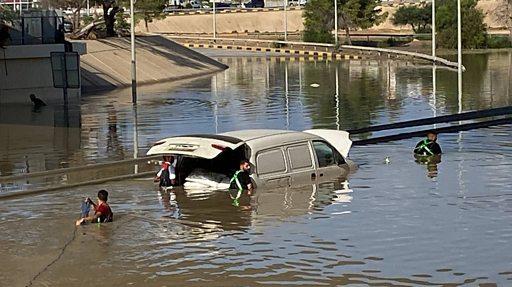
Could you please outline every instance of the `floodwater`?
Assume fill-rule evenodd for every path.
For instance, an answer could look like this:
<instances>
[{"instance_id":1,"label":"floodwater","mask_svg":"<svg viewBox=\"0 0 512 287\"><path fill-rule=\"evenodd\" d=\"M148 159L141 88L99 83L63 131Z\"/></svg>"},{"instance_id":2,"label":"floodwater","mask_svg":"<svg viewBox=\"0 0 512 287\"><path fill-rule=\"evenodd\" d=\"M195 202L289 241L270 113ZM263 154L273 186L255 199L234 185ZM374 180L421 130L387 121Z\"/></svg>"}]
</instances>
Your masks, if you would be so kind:
<instances>
[{"instance_id":1,"label":"floodwater","mask_svg":"<svg viewBox=\"0 0 512 287\"><path fill-rule=\"evenodd\" d=\"M439 164L422 165L415 162L411 150L419 138L353 148L349 157L361 166L346 182L332 182L293 189L259 190L250 198L244 195L238 208L232 205L228 195L222 192L202 193L177 190L172 193L159 192L149 178L144 178L79 187L51 193L0 201L0 280L2 286L75 286L79 285L136 286L238 286L340 285L409 286L431 285L512 286L512 142L512 126L507 125L439 136L444 153ZM457 75L452 71L437 68L434 97L431 66L391 61L349 61L333 62L237 57L220 59L232 68L216 75L143 93L136 111L131 107L129 91L84 97L82 107L75 109L64 121L60 110L31 111L25 107L10 107L11 118L5 109L0 113L2 137L0 161L1 176L129 158L143 155L152 142L169 135L219 132L247 128L275 128L297 130L312 128L348 129L383 123L510 105L512 54L506 51L487 54L465 55L464 89L460 101L457 92ZM79 204L85 195L93 197L100 187L109 190L116 221L109 224L74 227L73 220L79 215ZM23 184L2 184L2 192L33 187L29 177ZM13 124L12 116L27 114L24 125ZM379 136L383 132L361 136Z\"/></svg>"}]
</instances>

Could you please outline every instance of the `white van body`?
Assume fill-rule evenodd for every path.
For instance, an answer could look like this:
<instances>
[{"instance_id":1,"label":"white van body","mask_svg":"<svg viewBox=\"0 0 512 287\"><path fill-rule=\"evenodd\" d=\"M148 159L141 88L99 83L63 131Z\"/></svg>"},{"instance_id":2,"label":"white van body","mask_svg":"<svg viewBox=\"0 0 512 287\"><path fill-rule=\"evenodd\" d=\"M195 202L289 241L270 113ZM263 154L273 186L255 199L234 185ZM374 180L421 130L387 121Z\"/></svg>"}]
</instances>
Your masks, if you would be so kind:
<instances>
[{"instance_id":1,"label":"white van body","mask_svg":"<svg viewBox=\"0 0 512 287\"><path fill-rule=\"evenodd\" d=\"M186 177L192 170L200 168L223 174L229 177L231 173L238 169L239 161L245 158L251 162L251 177L257 187L283 187L303 185L336 179L346 178L348 174L356 166L347 158L352 143L347 132L343 131L320 129L307 130L303 132L279 130L256 129L258 130L242 130L213 135L193 135L172 137L158 141L147 153L147 155L179 155L182 159L177 168L178 173L182 172L182 177Z\"/></svg>"}]
</instances>

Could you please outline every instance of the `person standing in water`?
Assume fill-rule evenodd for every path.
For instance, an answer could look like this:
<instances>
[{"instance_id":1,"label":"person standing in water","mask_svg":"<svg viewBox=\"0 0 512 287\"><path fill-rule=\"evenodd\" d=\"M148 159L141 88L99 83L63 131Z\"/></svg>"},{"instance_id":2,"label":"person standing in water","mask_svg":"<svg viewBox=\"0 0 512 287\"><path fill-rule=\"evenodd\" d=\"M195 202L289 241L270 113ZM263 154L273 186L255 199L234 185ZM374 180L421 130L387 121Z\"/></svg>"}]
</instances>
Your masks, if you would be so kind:
<instances>
[{"instance_id":1,"label":"person standing in water","mask_svg":"<svg viewBox=\"0 0 512 287\"><path fill-rule=\"evenodd\" d=\"M81 218L76 221L76 226L84 224L88 222L96 222L100 223L111 222L113 221L113 213L108 203L107 204L108 198L108 192L105 190L99 190L97 197L97 203L95 203L88 197L82 205L82 211ZM89 211L91 204L94 209L94 214L91 216L89 216Z\"/></svg>"},{"instance_id":2,"label":"person standing in water","mask_svg":"<svg viewBox=\"0 0 512 287\"><path fill-rule=\"evenodd\" d=\"M437 135L434 131L429 131L427 134L427 138L419 142L416 146L414 150L414 155L427 156L440 155L442 152L440 145L436 142L437 140Z\"/></svg>"},{"instance_id":3,"label":"person standing in water","mask_svg":"<svg viewBox=\"0 0 512 287\"><path fill-rule=\"evenodd\" d=\"M176 164L177 160L171 155L172 156L165 156L167 155L163 156L163 160L161 168L157 174L156 175L154 180L155 182L159 182L159 186L162 187L166 187L175 186L176 184Z\"/></svg>"},{"instance_id":4,"label":"person standing in water","mask_svg":"<svg viewBox=\"0 0 512 287\"><path fill-rule=\"evenodd\" d=\"M252 191L253 188L251 179L249 173L250 168L250 164L248 160L244 159L245 160L241 160L239 165L239 169L235 172L230 181L230 189L233 190L237 190L239 195L236 197L239 198L240 196L242 191L247 190L248 194L251 195Z\"/></svg>"}]
</instances>

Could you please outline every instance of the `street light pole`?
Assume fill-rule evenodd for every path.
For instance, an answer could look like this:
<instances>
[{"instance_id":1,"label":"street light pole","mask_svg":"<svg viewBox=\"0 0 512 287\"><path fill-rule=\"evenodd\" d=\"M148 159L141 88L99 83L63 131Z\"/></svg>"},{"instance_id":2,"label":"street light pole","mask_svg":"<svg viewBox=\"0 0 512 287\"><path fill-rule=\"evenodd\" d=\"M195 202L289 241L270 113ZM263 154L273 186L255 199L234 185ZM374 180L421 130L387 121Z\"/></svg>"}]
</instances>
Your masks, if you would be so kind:
<instances>
[{"instance_id":1,"label":"street light pole","mask_svg":"<svg viewBox=\"0 0 512 287\"><path fill-rule=\"evenodd\" d=\"M130 0L130 9L131 39L131 77L132 99L132 103L135 104L137 103L137 93L136 72L136 62L135 47L134 18L134 0Z\"/></svg>"},{"instance_id":2,"label":"street light pole","mask_svg":"<svg viewBox=\"0 0 512 287\"><path fill-rule=\"evenodd\" d=\"M435 21L436 23L435 16L435 0L432 0L432 21L431 25L432 29L432 56L434 60L434 64L435 64L436 52L436 34Z\"/></svg>"},{"instance_id":3,"label":"street light pole","mask_svg":"<svg viewBox=\"0 0 512 287\"><path fill-rule=\"evenodd\" d=\"M89 0L87 0L87 10L86 15L89 16L90 16L90 12L88 11L90 11L90 7Z\"/></svg>"},{"instance_id":4,"label":"street light pole","mask_svg":"<svg viewBox=\"0 0 512 287\"><path fill-rule=\"evenodd\" d=\"M461 25L461 0L457 0L457 28L458 50L458 95L459 109L459 113L463 112L462 111L462 46Z\"/></svg>"},{"instance_id":5,"label":"street light pole","mask_svg":"<svg viewBox=\"0 0 512 287\"><path fill-rule=\"evenodd\" d=\"M287 12L288 0L284 0L284 31L285 29L284 34L284 40L287 41Z\"/></svg>"},{"instance_id":6,"label":"street light pole","mask_svg":"<svg viewBox=\"0 0 512 287\"><path fill-rule=\"evenodd\" d=\"M213 37L215 41L216 38L216 4L216 0L213 0Z\"/></svg>"},{"instance_id":7,"label":"street light pole","mask_svg":"<svg viewBox=\"0 0 512 287\"><path fill-rule=\"evenodd\" d=\"M335 39L335 43L337 46L338 42L338 17L337 0L334 0L334 21Z\"/></svg>"}]
</instances>

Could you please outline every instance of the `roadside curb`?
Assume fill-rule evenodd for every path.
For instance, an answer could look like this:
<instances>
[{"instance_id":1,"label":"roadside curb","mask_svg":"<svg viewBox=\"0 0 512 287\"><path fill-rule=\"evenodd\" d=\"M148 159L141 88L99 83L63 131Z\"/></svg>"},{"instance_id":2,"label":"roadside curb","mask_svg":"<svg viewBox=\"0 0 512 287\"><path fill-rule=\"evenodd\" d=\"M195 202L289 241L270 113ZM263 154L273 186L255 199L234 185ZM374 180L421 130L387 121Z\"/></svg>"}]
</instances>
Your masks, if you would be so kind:
<instances>
[{"instance_id":1,"label":"roadside curb","mask_svg":"<svg viewBox=\"0 0 512 287\"><path fill-rule=\"evenodd\" d=\"M285 9L282 7L274 7L270 8L249 8L221 9L216 8L216 14L242 13L263 12L283 11ZM207 10L197 10L179 11L175 11L166 13L166 15L171 16L197 15L214 14L211 8ZM302 7L298 6L290 6L292 7L287 7L287 11L298 10L302 10Z\"/></svg>"},{"instance_id":2,"label":"roadside curb","mask_svg":"<svg viewBox=\"0 0 512 287\"><path fill-rule=\"evenodd\" d=\"M302 50L282 48L256 47L237 45L229 45L207 44L188 43L184 43L185 46L191 48L203 48L232 50L261 52L276 53L291 56L303 58L316 58L339 59L361 59L359 55L344 54L336 52L326 52L318 51Z\"/></svg>"}]
</instances>

